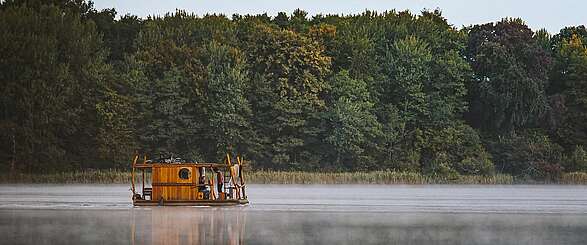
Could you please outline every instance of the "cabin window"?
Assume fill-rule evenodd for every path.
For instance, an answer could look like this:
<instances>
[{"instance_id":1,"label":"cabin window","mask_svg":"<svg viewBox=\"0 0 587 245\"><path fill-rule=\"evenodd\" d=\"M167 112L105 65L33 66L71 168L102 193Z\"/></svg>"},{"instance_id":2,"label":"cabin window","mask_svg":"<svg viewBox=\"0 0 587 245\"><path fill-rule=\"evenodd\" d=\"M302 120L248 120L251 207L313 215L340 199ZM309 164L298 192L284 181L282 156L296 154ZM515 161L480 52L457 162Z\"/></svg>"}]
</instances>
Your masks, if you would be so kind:
<instances>
[{"instance_id":1,"label":"cabin window","mask_svg":"<svg viewBox=\"0 0 587 245\"><path fill-rule=\"evenodd\" d=\"M182 179L186 179L186 180L190 178L190 173L191 173L189 169L187 168L182 168L181 170L180 168L179 174L179 178Z\"/></svg>"}]
</instances>

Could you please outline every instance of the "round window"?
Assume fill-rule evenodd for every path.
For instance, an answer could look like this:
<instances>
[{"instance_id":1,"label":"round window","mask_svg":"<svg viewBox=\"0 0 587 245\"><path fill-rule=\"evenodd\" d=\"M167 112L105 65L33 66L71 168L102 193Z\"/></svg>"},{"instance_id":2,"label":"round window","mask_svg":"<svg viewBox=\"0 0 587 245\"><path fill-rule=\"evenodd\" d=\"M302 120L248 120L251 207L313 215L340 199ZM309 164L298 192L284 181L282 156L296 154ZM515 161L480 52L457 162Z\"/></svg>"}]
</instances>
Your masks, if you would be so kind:
<instances>
[{"instance_id":1,"label":"round window","mask_svg":"<svg viewBox=\"0 0 587 245\"><path fill-rule=\"evenodd\" d=\"M180 168L179 174L179 178L182 179L189 179L190 177L191 172L190 171L188 168L182 168L181 170Z\"/></svg>"}]
</instances>

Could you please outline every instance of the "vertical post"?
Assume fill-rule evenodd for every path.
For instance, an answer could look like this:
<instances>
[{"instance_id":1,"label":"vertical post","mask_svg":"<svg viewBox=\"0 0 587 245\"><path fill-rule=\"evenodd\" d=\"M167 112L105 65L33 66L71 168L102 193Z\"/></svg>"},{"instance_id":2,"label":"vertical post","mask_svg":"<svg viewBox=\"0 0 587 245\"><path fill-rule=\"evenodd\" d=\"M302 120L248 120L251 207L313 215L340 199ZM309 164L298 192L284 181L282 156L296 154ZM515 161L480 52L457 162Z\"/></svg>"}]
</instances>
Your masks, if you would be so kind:
<instances>
[{"instance_id":1,"label":"vertical post","mask_svg":"<svg viewBox=\"0 0 587 245\"><path fill-rule=\"evenodd\" d=\"M145 168L142 168L142 191L143 199L145 199L144 192L145 194ZM146 164L147 156L145 153L143 161L143 165Z\"/></svg>"},{"instance_id":2,"label":"vertical post","mask_svg":"<svg viewBox=\"0 0 587 245\"><path fill-rule=\"evenodd\" d=\"M239 167L236 165L234 165L229 168L230 169L231 181L232 181L236 196L237 199L239 199L241 198L240 191L240 186L237 182L236 173L237 172L236 168Z\"/></svg>"},{"instance_id":3,"label":"vertical post","mask_svg":"<svg viewBox=\"0 0 587 245\"><path fill-rule=\"evenodd\" d=\"M133 196L133 200L136 193L135 188L135 182L134 184L135 178L135 168L136 162L138 159L138 153L137 153L134 158L132 163L131 180L131 184Z\"/></svg>"},{"instance_id":4,"label":"vertical post","mask_svg":"<svg viewBox=\"0 0 587 245\"><path fill-rule=\"evenodd\" d=\"M145 168L143 168L142 171L142 191L143 199L145 199L144 192L145 194Z\"/></svg>"},{"instance_id":5,"label":"vertical post","mask_svg":"<svg viewBox=\"0 0 587 245\"><path fill-rule=\"evenodd\" d=\"M245 182L243 172L242 170L244 166L243 165L244 160L241 155L241 157L239 159L237 156L237 161L239 166L239 170L238 175L239 175L241 188L242 198L246 199L247 198L245 190Z\"/></svg>"},{"instance_id":6,"label":"vertical post","mask_svg":"<svg viewBox=\"0 0 587 245\"><path fill-rule=\"evenodd\" d=\"M211 176L213 177L209 179L210 191L210 199L212 200L216 200L216 193L214 181L214 176Z\"/></svg>"}]
</instances>

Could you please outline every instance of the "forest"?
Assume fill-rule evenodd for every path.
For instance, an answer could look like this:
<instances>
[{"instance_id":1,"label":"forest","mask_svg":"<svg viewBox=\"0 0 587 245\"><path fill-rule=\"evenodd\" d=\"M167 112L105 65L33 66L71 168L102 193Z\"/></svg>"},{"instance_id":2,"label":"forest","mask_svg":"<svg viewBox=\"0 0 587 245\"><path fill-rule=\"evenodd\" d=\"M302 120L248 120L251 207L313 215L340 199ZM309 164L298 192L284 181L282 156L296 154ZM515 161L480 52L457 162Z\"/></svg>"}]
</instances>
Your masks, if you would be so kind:
<instances>
[{"instance_id":1,"label":"forest","mask_svg":"<svg viewBox=\"0 0 587 245\"><path fill-rule=\"evenodd\" d=\"M180 10L160 16L141 18L131 14L121 15L114 9L96 10L90 0L5 0L0 5L0 171L22 173L70 171L84 169L128 169L134 151L152 156L177 156L198 161L220 161L226 153L243 155L253 169L279 171L339 172L391 170L433 176L489 175L502 174L535 180L556 179L564 173L587 171L587 31L586 26L568 26L556 33L530 29L522 19L505 18L498 22L456 28L437 10L424 10L416 15L407 11L365 12L351 15L311 15L299 9L291 13L228 16L217 14L199 16Z\"/></svg>"}]
</instances>

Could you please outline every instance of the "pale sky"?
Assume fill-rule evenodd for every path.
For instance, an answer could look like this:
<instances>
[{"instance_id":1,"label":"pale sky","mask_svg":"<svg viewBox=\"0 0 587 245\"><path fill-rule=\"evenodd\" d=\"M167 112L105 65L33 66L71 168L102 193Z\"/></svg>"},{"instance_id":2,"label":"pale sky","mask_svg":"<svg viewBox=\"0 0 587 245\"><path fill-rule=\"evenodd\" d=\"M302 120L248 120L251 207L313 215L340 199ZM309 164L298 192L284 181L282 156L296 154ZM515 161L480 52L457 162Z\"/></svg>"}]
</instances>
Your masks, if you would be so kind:
<instances>
[{"instance_id":1,"label":"pale sky","mask_svg":"<svg viewBox=\"0 0 587 245\"><path fill-rule=\"evenodd\" d=\"M290 14L297 8L308 11L310 16L320 13L325 14L346 14L359 13L367 9L381 12L390 9L403 10L408 9L414 13L418 13L423 9L433 9L440 8L450 23L458 27L497 21L505 17L521 17L534 30L545 28L551 33L557 33L563 26L582 25L587 25L587 0L449 0L303 0L291 1L269 0L216 0L210 1L195 0L94 0L96 9L115 8L121 15L129 13L143 17L150 15L163 15L168 12L174 12L177 8L201 15L208 13L222 13L230 17L233 13L246 14L254 14L267 13L274 17L278 12L283 11Z\"/></svg>"}]
</instances>

